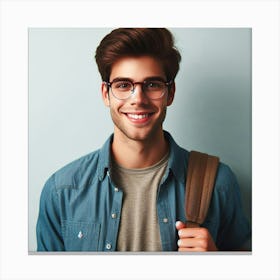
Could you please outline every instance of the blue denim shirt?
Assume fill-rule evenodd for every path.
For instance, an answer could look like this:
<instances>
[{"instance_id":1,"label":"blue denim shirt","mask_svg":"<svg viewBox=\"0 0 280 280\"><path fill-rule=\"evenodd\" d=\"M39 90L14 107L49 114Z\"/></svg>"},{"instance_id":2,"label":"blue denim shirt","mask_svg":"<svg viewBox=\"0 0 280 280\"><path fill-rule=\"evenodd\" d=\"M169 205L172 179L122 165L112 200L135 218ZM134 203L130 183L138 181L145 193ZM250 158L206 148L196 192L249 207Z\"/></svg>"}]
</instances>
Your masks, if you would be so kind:
<instances>
[{"instance_id":1,"label":"blue denim shirt","mask_svg":"<svg viewBox=\"0 0 280 280\"><path fill-rule=\"evenodd\" d=\"M121 214L123 194L121 186L114 185L110 177L110 150L113 134L100 149L81 158L65 166L50 177L46 183L41 193L39 214L36 228L38 251L116 251ZM220 163L209 211L203 226L209 230L219 250L231 250L238 249L250 236L250 227L242 211L240 192L235 176L227 165ZM165 136L169 143L170 149L170 154L166 171L159 186L157 202L157 211L162 247L163 251L176 251L178 236L175 224L176 220L186 221L185 212L185 191L186 173L189 153L177 145L169 133L165 131Z\"/></svg>"}]
</instances>

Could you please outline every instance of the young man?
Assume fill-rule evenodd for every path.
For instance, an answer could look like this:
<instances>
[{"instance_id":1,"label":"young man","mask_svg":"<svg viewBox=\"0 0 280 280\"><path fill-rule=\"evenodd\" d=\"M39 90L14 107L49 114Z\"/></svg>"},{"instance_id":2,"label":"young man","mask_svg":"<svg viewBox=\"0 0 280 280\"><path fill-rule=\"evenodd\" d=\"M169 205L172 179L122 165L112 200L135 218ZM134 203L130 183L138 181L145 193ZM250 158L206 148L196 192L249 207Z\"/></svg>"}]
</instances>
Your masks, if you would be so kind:
<instances>
[{"instance_id":1,"label":"young man","mask_svg":"<svg viewBox=\"0 0 280 280\"><path fill-rule=\"evenodd\" d=\"M204 224L199 228L186 228L185 205L185 186L189 152L178 146L168 132L164 131L162 126L166 115L167 107L172 104L175 92L175 78L179 69L180 55L174 46L172 34L165 28L123 28L114 30L103 39L96 51L96 61L103 81L101 88L104 104L109 108L114 125L114 132L102 148L69 164L51 176L45 185L41 195L39 215L37 225L37 235L38 251L209 251L246 249L243 244L250 239L250 229L242 210L239 188L234 175L229 167L220 162L208 215Z\"/></svg>"}]
</instances>

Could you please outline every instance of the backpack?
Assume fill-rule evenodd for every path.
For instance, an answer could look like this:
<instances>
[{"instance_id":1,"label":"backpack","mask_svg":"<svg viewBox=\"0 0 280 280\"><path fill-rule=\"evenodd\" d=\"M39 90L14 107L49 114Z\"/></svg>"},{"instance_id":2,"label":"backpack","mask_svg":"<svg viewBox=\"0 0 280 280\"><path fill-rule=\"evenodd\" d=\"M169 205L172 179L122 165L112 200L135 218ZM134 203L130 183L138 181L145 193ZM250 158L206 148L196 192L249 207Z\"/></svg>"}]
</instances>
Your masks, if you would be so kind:
<instances>
[{"instance_id":1,"label":"backpack","mask_svg":"<svg viewBox=\"0 0 280 280\"><path fill-rule=\"evenodd\" d=\"M213 156L195 151L191 151L190 153L187 171L186 189L185 200L185 208L187 221L186 226L189 227L199 227L205 220L210 203L211 198L219 163L219 157Z\"/></svg>"}]
</instances>

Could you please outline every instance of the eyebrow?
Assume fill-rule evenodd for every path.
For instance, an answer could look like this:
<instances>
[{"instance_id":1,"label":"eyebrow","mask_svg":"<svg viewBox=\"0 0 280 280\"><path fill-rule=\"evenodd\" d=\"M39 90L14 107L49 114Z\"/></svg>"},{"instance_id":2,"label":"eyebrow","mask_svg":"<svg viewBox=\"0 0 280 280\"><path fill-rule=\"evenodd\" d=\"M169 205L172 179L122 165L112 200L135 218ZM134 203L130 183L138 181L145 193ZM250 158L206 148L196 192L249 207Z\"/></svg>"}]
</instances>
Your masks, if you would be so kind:
<instances>
[{"instance_id":1,"label":"eyebrow","mask_svg":"<svg viewBox=\"0 0 280 280\"><path fill-rule=\"evenodd\" d=\"M166 79L162 78L164 77L158 76L148 76L150 77L146 77L143 81L149 81L153 80L166 82ZM134 82L136 81L132 79L127 77L117 77L113 79L110 83L120 81L127 81Z\"/></svg>"}]
</instances>

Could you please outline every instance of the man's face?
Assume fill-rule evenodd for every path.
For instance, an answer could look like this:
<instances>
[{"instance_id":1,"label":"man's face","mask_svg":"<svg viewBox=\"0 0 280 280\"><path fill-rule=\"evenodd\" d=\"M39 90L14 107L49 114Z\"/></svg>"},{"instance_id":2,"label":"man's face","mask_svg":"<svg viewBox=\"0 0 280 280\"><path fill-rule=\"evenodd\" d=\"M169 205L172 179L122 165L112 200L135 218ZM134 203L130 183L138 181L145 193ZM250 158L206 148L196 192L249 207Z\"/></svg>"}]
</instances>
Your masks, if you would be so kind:
<instances>
[{"instance_id":1,"label":"man's face","mask_svg":"<svg viewBox=\"0 0 280 280\"><path fill-rule=\"evenodd\" d=\"M166 112L166 107L172 104L175 90L175 85L172 86L170 91L166 87L166 92L161 98L154 100L149 99L145 93L143 92L140 84L136 85L134 94L125 100L119 100L112 95L111 88L108 93L107 84L102 84L102 93L104 102L110 109L112 119L114 123L114 129L115 137L118 137L124 141L129 139L137 141L145 141L157 138L162 132L162 124L165 118ZM119 60L113 65L110 77L110 81L121 78L130 80L134 82L142 82L152 77L158 77L165 81L166 81L166 77L159 61L152 57L148 56L143 56L139 57L126 57Z\"/></svg>"}]
</instances>

